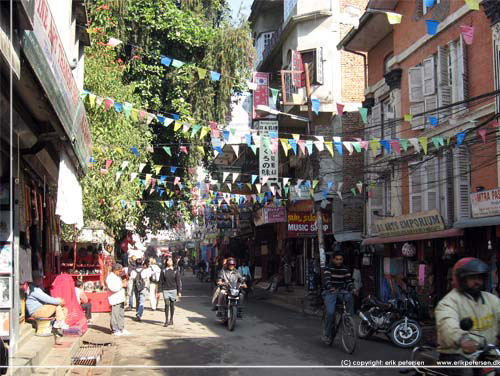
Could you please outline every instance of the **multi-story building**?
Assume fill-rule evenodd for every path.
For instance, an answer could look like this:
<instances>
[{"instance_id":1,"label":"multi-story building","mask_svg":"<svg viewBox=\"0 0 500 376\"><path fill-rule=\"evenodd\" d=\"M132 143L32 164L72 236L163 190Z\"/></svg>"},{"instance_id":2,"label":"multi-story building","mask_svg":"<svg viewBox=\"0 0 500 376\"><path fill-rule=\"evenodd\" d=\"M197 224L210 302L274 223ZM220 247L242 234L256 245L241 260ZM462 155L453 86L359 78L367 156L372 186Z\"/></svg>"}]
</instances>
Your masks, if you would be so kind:
<instances>
[{"instance_id":1,"label":"multi-story building","mask_svg":"<svg viewBox=\"0 0 500 376\"><path fill-rule=\"evenodd\" d=\"M358 28L353 28L338 45L339 49L361 52L367 55L368 67L364 106L370 109L369 122L365 132L365 140L382 140L390 148L380 146L373 152L365 152L365 180L369 188L365 208L364 245L374 251L378 261L377 290L383 298L394 292L393 285L401 283L400 275L406 276L411 284L417 286L422 297L431 295L432 299L422 299L431 308L450 288L448 273L456 259L465 256L476 256L490 262L498 243L499 211L482 209L484 192L498 187L498 136L491 122L496 118L493 68L498 62L498 53L492 58L492 33L484 11L471 10L464 2L438 0L428 9L425 0L412 2L404 1L371 0L360 19ZM386 11L403 15L400 24L389 24ZM472 42L461 34L471 26L475 29ZM428 21L438 22L436 34L427 30Z\"/></svg>"},{"instance_id":2,"label":"multi-story building","mask_svg":"<svg viewBox=\"0 0 500 376\"><path fill-rule=\"evenodd\" d=\"M299 135L301 141L312 142L316 140L331 142L333 137L362 137L363 127L357 110L361 105L364 83L364 55L337 50L335 46L356 23L367 2L360 0L283 0L261 1L255 0L249 18L257 52L255 63L256 79L264 77L271 89L279 89L281 96L264 100L271 111L254 102L254 130L258 131L270 120L276 122L279 139L292 139L293 135ZM357 155L337 154L333 157L326 148L315 150L311 155L298 149L297 153L290 152L286 155L281 148L278 154L277 186L280 187L282 177L292 178L287 209L288 222L264 224L256 228L256 250L261 249L269 264L268 273L276 272L281 260L296 261L296 282L302 283L308 260L319 257L316 226L312 223L308 227L309 231L295 231L299 223L306 223L314 217L314 210L322 210L327 252L331 251L334 241L347 248L357 248L351 241L361 241L363 218L363 201L361 195L352 195L351 190L363 177L362 170L363 160ZM320 102L315 115L311 110L311 101ZM337 104L344 104L344 116L337 114ZM313 195L310 195L311 183L319 180ZM259 231L266 232L265 236L259 237ZM270 236L275 239L271 245L269 241ZM305 73L308 66L308 81ZM305 182L298 188L298 182Z\"/></svg>"},{"instance_id":3,"label":"multi-story building","mask_svg":"<svg viewBox=\"0 0 500 376\"><path fill-rule=\"evenodd\" d=\"M60 253L59 240L59 219L56 215L56 200L63 204L62 219L74 223L66 218L82 209L81 192L77 177L85 172L90 155L91 139L85 108L79 96L83 87L83 47L89 43L86 12L83 1L31 0L1 2L0 7L0 238L2 285L8 292L8 299L4 296L0 310L2 325L1 338L9 340L9 351L15 355L20 341L20 329L25 317L23 284L41 276L45 286L50 285L57 272L56 256ZM24 365L22 358L13 358L14 365ZM63 172L66 179L59 179Z\"/></svg>"}]
</instances>

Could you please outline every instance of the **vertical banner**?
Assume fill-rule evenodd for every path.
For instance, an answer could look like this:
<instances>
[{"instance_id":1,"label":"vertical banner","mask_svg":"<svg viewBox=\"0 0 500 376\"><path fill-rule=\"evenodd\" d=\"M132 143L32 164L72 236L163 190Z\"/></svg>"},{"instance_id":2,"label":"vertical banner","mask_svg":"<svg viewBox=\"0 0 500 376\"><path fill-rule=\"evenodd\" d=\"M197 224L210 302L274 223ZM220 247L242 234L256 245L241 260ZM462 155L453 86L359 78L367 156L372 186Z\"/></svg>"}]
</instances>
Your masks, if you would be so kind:
<instances>
[{"instance_id":1,"label":"vertical banner","mask_svg":"<svg viewBox=\"0 0 500 376\"><path fill-rule=\"evenodd\" d=\"M269 183L277 183L278 181L279 151L273 154L270 148L267 148L262 145L259 149L259 173L260 177L267 176ZM259 134L262 140L262 136L269 136L269 132L278 132L278 121L259 121Z\"/></svg>"},{"instance_id":2,"label":"vertical banner","mask_svg":"<svg viewBox=\"0 0 500 376\"><path fill-rule=\"evenodd\" d=\"M305 86L305 81L304 66L302 56L300 52L295 50L293 51L292 52L292 70L301 73L293 73L293 79L292 77L293 85L297 88L301 88Z\"/></svg>"},{"instance_id":3,"label":"vertical banner","mask_svg":"<svg viewBox=\"0 0 500 376\"><path fill-rule=\"evenodd\" d=\"M258 105L262 105L269 106L269 73L253 72L253 80L257 85L257 89L253 91L253 118L257 119L258 117L256 113L256 109ZM265 114L263 117L267 116L269 114Z\"/></svg>"}]
</instances>

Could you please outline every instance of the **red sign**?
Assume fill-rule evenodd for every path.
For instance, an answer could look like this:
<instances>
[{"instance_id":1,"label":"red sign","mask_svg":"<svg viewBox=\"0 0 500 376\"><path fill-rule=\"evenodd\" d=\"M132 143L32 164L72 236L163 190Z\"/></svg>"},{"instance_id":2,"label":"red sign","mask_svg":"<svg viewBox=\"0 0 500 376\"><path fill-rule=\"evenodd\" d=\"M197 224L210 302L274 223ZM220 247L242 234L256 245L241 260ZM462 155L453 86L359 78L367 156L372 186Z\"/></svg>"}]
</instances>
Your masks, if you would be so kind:
<instances>
[{"instance_id":1,"label":"red sign","mask_svg":"<svg viewBox=\"0 0 500 376\"><path fill-rule=\"evenodd\" d=\"M288 237L312 236L317 235L316 215L314 213L306 212L290 212L288 215ZM331 215L329 213L323 212L323 229L324 233L332 233L331 219Z\"/></svg>"},{"instance_id":2,"label":"red sign","mask_svg":"<svg viewBox=\"0 0 500 376\"><path fill-rule=\"evenodd\" d=\"M253 82L257 84L257 89L253 91L253 118L257 119L256 109L258 105L262 105L269 106L269 73L253 72ZM263 115L267 116L268 114Z\"/></svg>"}]
</instances>

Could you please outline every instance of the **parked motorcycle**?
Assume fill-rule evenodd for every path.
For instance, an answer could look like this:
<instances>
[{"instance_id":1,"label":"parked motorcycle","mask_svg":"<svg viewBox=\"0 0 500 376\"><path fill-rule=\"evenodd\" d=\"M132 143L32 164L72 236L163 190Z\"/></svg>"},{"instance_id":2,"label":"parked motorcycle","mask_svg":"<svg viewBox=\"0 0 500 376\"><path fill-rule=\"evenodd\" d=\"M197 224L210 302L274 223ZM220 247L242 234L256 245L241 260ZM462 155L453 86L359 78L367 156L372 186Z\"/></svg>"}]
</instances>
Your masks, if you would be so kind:
<instances>
[{"instance_id":1,"label":"parked motorcycle","mask_svg":"<svg viewBox=\"0 0 500 376\"><path fill-rule=\"evenodd\" d=\"M439 359L439 354L436 349L436 348L428 346L423 346L417 347L412 351L412 361L422 361L426 363L424 367L406 368L400 369L400 373L405 374L414 371L414 375L439 376L447 376L447 368L429 368L429 366L436 366ZM492 361L492 363L497 363L500 359L500 348L494 344L488 344L484 337L475 333L470 332L473 326L473 322L471 318L465 318L460 321L460 328L465 331L468 331L471 337L476 337L478 340L479 349L475 352L467 356L469 361L476 361L480 362L485 361ZM491 367L473 368L473 375L489 376L500 375L500 370Z\"/></svg>"},{"instance_id":2,"label":"parked motorcycle","mask_svg":"<svg viewBox=\"0 0 500 376\"><path fill-rule=\"evenodd\" d=\"M223 317L220 318L223 323L227 324L229 331L233 331L236 324L236 319L241 317L242 310L240 296L241 298L242 290L240 283L236 282L226 283L222 288L226 291L226 296L224 304Z\"/></svg>"},{"instance_id":3,"label":"parked motorcycle","mask_svg":"<svg viewBox=\"0 0 500 376\"><path fill-rule=\"evenodd\" d=\"M410 290L410 294L404 291L400 298L392 299L387 303L383 303L373 296L368 296L363 302L359 314L361 318L358 328L358 336L363 339L367 339L376 333L382 333L388 336L395 345L402 348L411 348L418 344L422 336L422 328L418 322L420 307L415 291Z\"/></svg>"}]
</instances>

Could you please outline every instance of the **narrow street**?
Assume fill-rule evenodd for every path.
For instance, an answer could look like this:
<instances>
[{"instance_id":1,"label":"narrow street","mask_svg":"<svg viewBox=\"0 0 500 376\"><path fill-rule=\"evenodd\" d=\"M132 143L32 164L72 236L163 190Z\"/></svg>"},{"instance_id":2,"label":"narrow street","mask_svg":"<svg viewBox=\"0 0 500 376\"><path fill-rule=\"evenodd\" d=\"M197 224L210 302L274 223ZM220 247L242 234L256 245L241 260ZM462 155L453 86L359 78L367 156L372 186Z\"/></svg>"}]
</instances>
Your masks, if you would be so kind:
<instances>
[{"instance_id":1,"label":"narrow street","mask_svg":"<svg viewBox=\"0 0 500 376\"><path fill-rule=\"evenodd\" d=\"M322 345L319 334L319 320L269 303L263 300L249 299L243 319L238 321L234 332L229 332L226 327L215 321L215 313L210 311L210 294L211 284L200 282L187 272L184 278L184 295L176 310L173 327L164 328L163 301L160 305L161 311L153 312L147 307L141 323L132 320L136 312L126 312L126 327L133 335L129 337L117 337L116 342L116 353L113 366L130 366L130 368L113 368L113 375L159 373L174 375L200 374L205 375L248 375L257 373L261 375L282 374L286 370L274 369L246 369L242 368L186 369L179 368L149 369L137 369L134 365L151 366L248 366L267 365L278 366L282 365L313 366L340 365L340 361L345 359L358 360L404 360L410 357L409 351L396 348L385 339L373 339L369 341L358 340L358 345L353 355L347 355L336 341L332 348ZM369 369L362 369L306 369L287 369L285 374L318 374L365 375L397 374L397 370Z\"/></svg>"}]
</instances>

